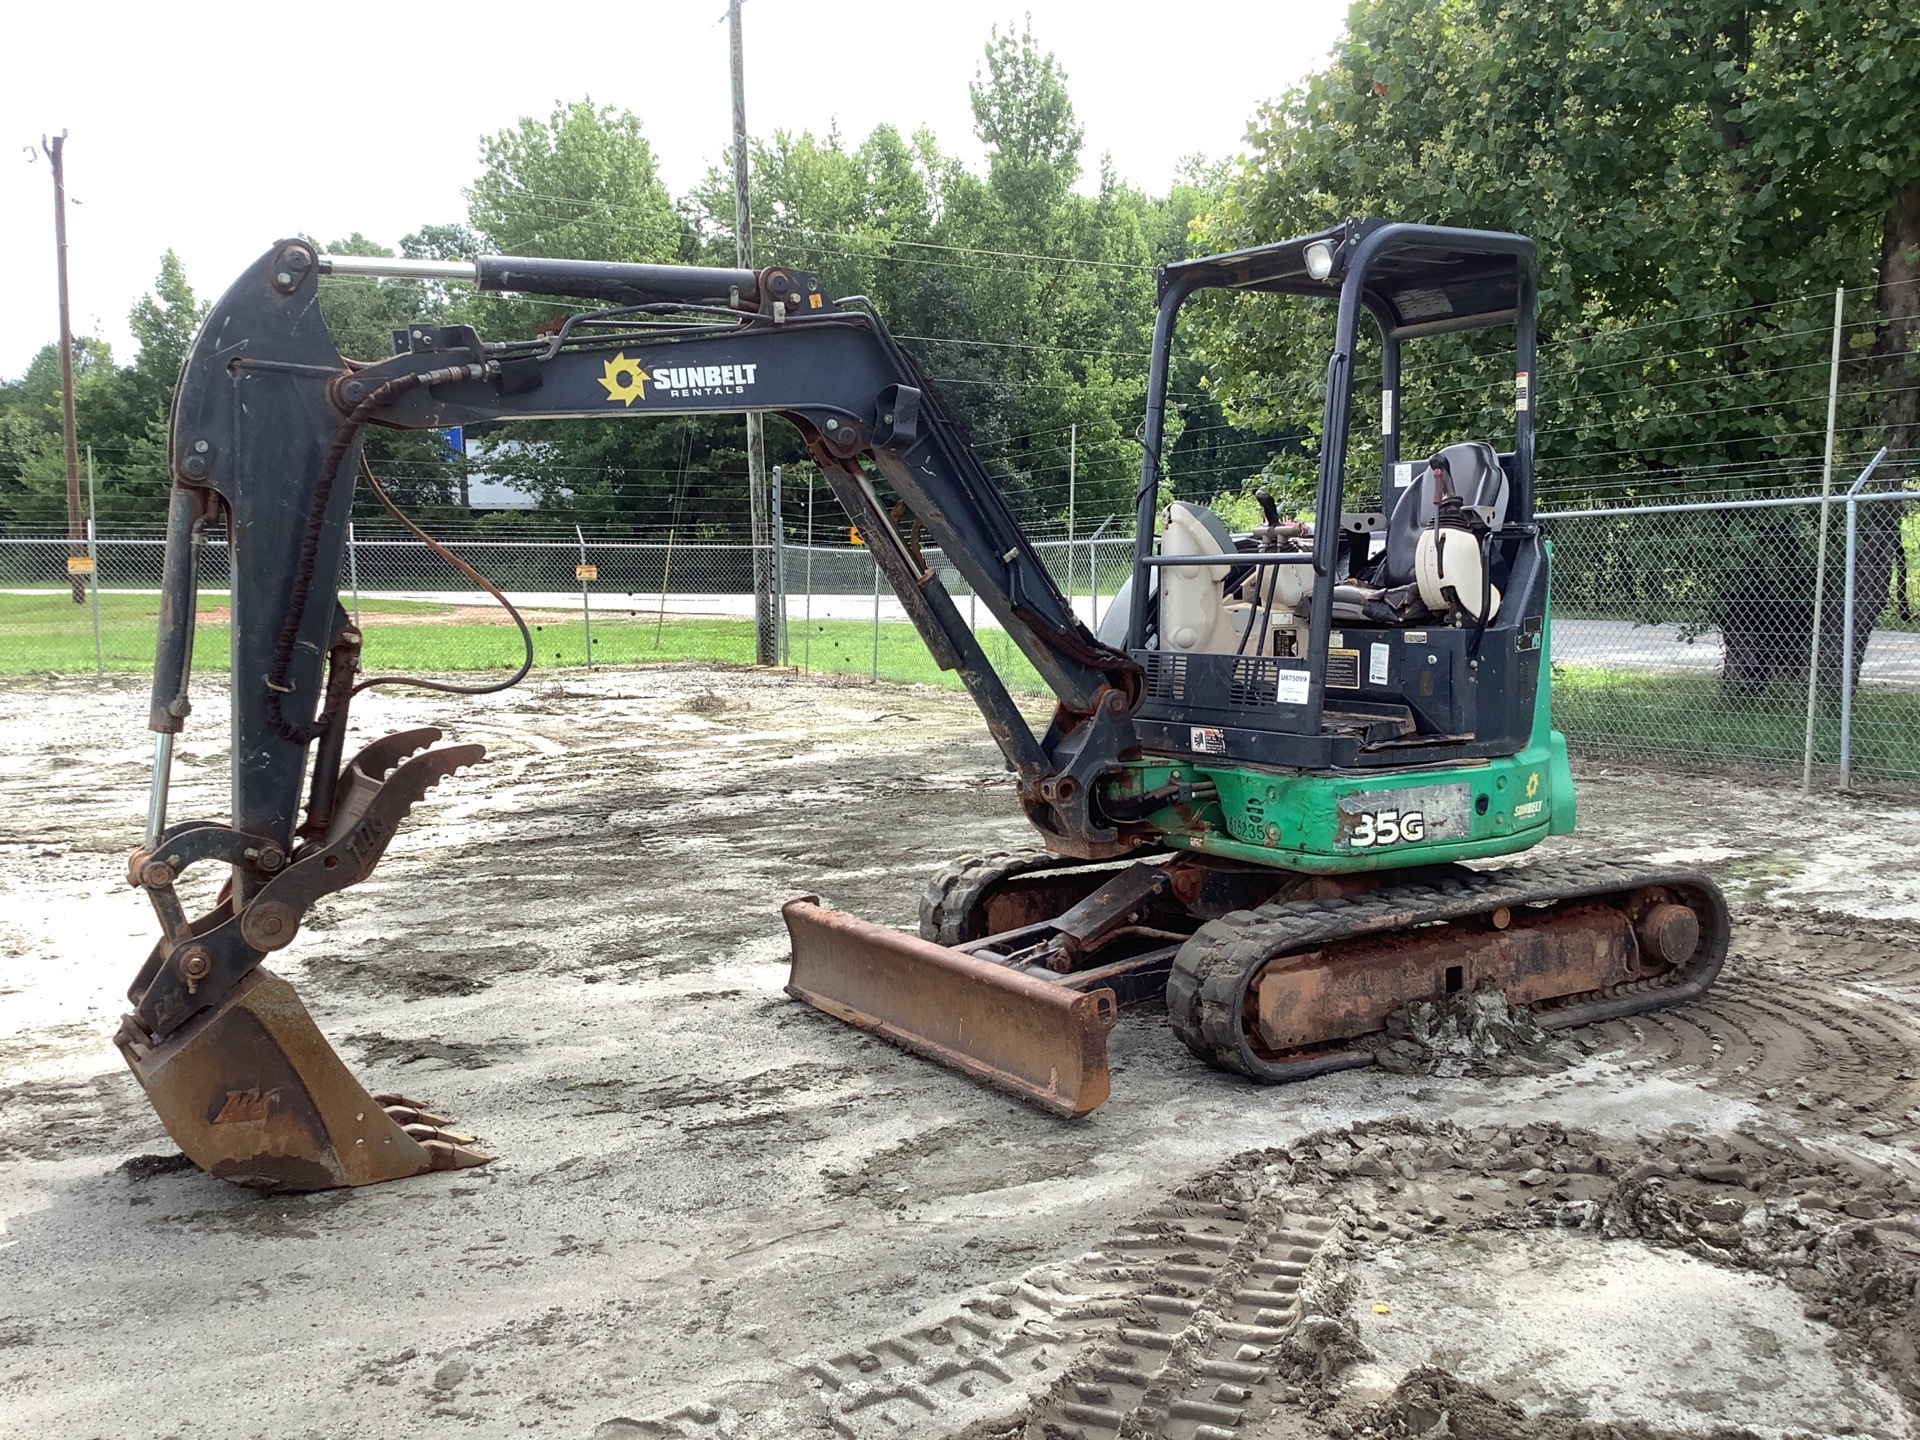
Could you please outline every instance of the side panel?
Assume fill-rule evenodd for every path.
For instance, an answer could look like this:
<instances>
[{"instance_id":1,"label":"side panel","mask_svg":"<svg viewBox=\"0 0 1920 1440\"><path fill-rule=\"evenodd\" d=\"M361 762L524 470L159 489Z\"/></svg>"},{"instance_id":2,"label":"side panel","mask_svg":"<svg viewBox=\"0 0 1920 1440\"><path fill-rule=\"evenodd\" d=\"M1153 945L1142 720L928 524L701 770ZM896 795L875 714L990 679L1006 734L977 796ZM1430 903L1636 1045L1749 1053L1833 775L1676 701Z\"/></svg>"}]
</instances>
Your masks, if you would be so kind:
<instances>
[{"instance_id":1,"label":"side panel","mask_svg":"<svg viewBox=\"0 0 1920 1440\"><path fill-rule=\"evenodd\" d=\"M1212 785L1212 797L1158 811L1150 818L1171 845L1242 861L1317 873L1348 873L1508 855L1530 848L1549 835L1571 833L1576 821L1576 799L1564 736L1551 728L1551 687L1545 667L1550 645L1551 547L1545 547L1538 599L1537 641L1528 638L1529 652L1513 656L1509 684L1533 680L1525 741L1515 753L1449 764L1321 774L1243 765L1224 755L1157 756L1128 767L1130 795L1175 783Z\"/></svg>"}]
</instances>

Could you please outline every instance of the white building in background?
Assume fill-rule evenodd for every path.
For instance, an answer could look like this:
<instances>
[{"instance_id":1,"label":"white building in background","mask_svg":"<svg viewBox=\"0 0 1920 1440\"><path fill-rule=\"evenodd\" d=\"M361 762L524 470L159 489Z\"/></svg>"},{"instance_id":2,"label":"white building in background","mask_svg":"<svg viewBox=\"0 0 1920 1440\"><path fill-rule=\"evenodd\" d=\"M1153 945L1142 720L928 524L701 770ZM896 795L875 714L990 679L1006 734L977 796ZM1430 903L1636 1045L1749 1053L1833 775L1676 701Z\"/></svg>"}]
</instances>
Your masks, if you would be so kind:
<instances>
[{"instance_id":1,"label":"white building in background","mask_svg":"<svg viewBox=\"0 0 1920 1440\"><path fill-rule=\"evenodd\" d=\"M489 473L489 463L498 464L509 458L539 454L542 442L490 437L463 438L460 431L448 431L448 440L458 453L464 453L471 466L465 484L466 504L471 512L531 511L539 507L538 496L514 482Z\"/></svg>"}]
</instances>

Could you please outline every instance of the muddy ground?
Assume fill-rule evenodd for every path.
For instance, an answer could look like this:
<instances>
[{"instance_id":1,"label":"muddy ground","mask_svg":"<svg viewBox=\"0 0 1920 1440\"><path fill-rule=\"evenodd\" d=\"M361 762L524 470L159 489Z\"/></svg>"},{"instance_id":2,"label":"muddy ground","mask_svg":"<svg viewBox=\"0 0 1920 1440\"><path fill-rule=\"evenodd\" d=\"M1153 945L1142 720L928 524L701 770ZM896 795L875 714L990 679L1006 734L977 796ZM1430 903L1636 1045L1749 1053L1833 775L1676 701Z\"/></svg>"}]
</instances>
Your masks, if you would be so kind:
<instances>
[{"instance_id":1,"label":"muddy ground","mask_svg":"<svg viewBox=\"0 0 1920 1440\"><path fill-rule=\"evenodd\" d=\"M1083 1123L1054 1121L787 1002L779 902L807 890L869 918L909 925L924 878L949 855L1027 843L996 757L965 700L948 693L690 668L543 680L509 696L470 701L376 692L359 713L363 735L436 721L493 756L430 795L369 882L330 900L278 965L364 1080L425 1097L482 1135L497 1164L350 1193L262 1198L184 1168L109 1040L154 924L119 876L143 815L149 743L134 682L26 682L0 689L0 1430L28 1436L638 1435L1092 1437L1910 1435L1918 1413L1913 1329L1920 1123L1920 807L1911 798L1803 796L1790 786L1583 766L1581 833L1547 848L1695 862L1722 880L1736 909L1734 951L1717 989L1691 1008L1583 1032L1522 1075L1355 1072L1270 1090L1208 1071L1145 1012L1114 1032L1114 1099ZM224 695L203 683L176 777L174 819L225 811Z\"/></svg>"}]
</instances>

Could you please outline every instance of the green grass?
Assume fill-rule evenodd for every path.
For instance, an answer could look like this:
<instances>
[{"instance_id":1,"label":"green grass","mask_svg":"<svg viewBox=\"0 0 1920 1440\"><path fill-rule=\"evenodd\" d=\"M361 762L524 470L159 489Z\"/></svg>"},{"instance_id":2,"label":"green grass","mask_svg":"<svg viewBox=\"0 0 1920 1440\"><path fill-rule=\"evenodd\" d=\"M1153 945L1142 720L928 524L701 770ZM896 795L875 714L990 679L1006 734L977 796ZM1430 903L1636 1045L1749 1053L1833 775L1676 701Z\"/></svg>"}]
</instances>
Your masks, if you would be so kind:
<instances>
[{"instance_id":1,"label":"green grass","mask_svg":"<svg viewBox=\"0 0 1920 1440\"><path fill-rule=\"evenodd\" d=\"M522 655L518 633L504 617L497 623L395 623L386 616L445 616L456 608L445 604L380 600L363 605L366 639L363 661L368 671L455 672L512 669ZM755 660L754 624L745 619L653 619L595 612L592 635L595 664L616 665L695 661L750 664ZM0 674L87 673L95 667L91 611L58 592L0 596ZM873 672L874 628L870 621L846 620L803 622L795 618L789 628L790 661L817 672L859 675ZM157 596L102 594L100 601L103 664L108 670L144 672L153 666L159 604ZM959 687L957 677L937 669L913 627L896 621L879 626L878 675L891 681ZM579 615L532 611L527 617L534 638L536 669L584 666L585 636ZM209 595L200 599L194 663L198 673L225 673L229 666L229 626L205 617L223 615L226 597ZM1044 689L1037 674L1003 632L982 630L979 641L1011 690L1033 692Z\"/></svg>"},{"instance_id":2,"label":"green grass","mask_svg":"<svg viewBox=\"0 0 1920 1440\"><path fill-rule=\"evenodd\" d=\"M74 605L67 590L40 593L0 595L0 674L82 673L94 670L95 656L91 605ZM103 593L99 599L101 654L106 670L139 671L150 669L155 655L158 614L158 596ZM195 645L195 668L226 668L227 627L222 624L200 626ZM225 596L206 596L200 600L201 613L225 609Z\"/></svg>"},{"instance_id":3,"label":"green grass","mask_svg":"<svg viewBox=\"0 0 1920 1440\"><path fill-rule=\"evenodd\" d=\"M1553 715L1575 751L1733 765L1798 766L1802 751L1805 694L1785 686L1753 697L1727 696L1714 676L1650 673L1568 665L1555 669ZM518 635L505 623L419 623L368 618L365 663L370 670L433 673L506 670L520 662ZM754 656L754 624L745 619L677 619L658 626L651 618L597 614L593 626L594 661L602 666L697 661L750 665ZM90 610L73 606L64 591L0 597L0 674L89 673L94 659ZM1854 763L1861 775L1920 778L1920 695L1869 689L1856 696ZM860 620L800 621L789 625L790 663L813 672L862 676L874 671L874 626ZM142 672L151 668L155 645L157 597L107 594L101 597L102 649L108 670ZM884 680L959 688L956 676L938 670L911 625L885 622L879 628L878 675ZM531 614L538 670L563 670L584 665L584 633L578 615ZM1011 690L1032 695L1044 691L1037 673L1000 630L981 630L980 644ZM196 670L223 674L228 668L228 626L204 621L196 630ZM1826 765L1838 761L1838 705L1828 700L1816 725L1816 760ZM379 601L378 616L448 615L453 607L433 603ZM224 596L205 596L202 616L224 609Z\"/></svg>"},{"instance_id":4,"label":"green grass","mask_svg":"<svg viewBox=\"0 0 1920 1440\"><path fill-rule=\"evenodd\" d=\"M1757 764L1795 769L1802 761L1805 730L1805 690L1782 685L1750 697L1725 694L1716 676L1625 671L1569 665L1554 667L1553 719L1575 753L1608 751L1652 759L1669 756L1718 765ZM1920 694L1868 689L1856 692L1852 744L1854 769L1858 774L1902 778L1920 777ZM1830 765L1839 761L1838 699L1823 696L1815 724L1815 762Z\"/></svg>"}]
</instances>

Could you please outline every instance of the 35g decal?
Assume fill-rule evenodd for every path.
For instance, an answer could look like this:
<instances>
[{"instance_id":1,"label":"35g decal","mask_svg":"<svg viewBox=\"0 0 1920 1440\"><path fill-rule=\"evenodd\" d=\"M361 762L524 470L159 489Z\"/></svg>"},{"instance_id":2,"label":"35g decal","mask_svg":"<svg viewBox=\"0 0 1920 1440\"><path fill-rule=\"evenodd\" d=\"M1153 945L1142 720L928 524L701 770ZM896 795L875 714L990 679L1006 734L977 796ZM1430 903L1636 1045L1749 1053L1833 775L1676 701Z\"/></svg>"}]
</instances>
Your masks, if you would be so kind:
<instances>
[{"instance_id":1,"label":"35g decal","mask_svg":"<svg viewBox=\"0 0 1920 1440\"><path fill-rule=\"evenodd\" d=\"M1416 810L1381 810L1369 812L1360 812L1352 816L1352 828L1347 837L1347 843L1352 849L1381 848L1405 842L1416 843L1426 839L1426 821L1423 812Z\"/></svg>"}]
</instances>

